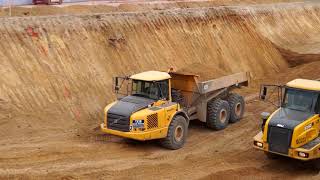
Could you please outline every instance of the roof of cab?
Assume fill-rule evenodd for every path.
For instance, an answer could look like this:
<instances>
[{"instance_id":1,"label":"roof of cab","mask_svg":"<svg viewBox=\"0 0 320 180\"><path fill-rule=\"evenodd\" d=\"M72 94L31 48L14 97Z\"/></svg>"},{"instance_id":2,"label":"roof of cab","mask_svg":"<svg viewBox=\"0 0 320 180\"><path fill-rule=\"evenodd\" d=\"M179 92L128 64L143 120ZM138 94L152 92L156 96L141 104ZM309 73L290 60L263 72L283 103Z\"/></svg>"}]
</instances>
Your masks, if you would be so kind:
<instances>
[{"instance_id":1,"label":"roof of cab","mask_svg":"<svg viewBox=\"0 0 320 180\"><path fill-rule=\"evenodd\" d=\"M154 71L147 71L145 72L139 73L131 76L130 78L135 80L152 81L159 81L169 79L172 77L166 72Z\"/></svg>"},{"instance_id":2,"label":"roof of cab","mask_svg":"<svg viewBox=\"0 0 320 180\"><path fill-rule=\"evenodd\" d=\"M289 87L301 89L317 91L320 91L320 81L314 80L300 79L296 79L294 80L293 80L287 83L286 85Z\"/></svg>"}]
</instances>

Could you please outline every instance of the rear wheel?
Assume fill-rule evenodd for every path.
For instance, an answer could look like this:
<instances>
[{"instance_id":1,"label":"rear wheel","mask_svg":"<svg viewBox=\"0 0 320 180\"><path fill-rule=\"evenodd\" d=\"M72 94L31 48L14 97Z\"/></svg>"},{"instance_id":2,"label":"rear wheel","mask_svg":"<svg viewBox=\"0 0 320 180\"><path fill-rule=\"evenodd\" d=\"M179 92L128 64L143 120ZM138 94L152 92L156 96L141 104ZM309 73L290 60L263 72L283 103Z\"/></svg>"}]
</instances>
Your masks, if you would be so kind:
<instances>
[{"instance_id":1,"label":"rear wheel","mask_svg":"<svg viewBox=\"0 0 320 180\"><path fill-rule=\"evenodd\" d=\"M245 106L245 102L243 97L238 94L231 94L228 96L228 100L230 107L230 122L233 123L237 122L238 121L243 117Z\"/></svg>"},{"instance_id":2,"label":"rear wheel","mask_svg":"<svg viewBox=\"0 0 320 180\"><path fill-rule=\"evenodd\" d=\"M187 121L183 116L178 115L174 117L170 124L168 131L167 137L161 140L160 142L163 147L174 150L179 149L184 145L186 140L187 134L187 130L188 126Z\"/></svg>"},{"instance_id":3,"label":"rear wheel","mask_svg":"<svg viewBox=\"0 0 320 180\"><path fill-rule=\"evenodd\" d=\"M207 111L207 126L215 130L221 130L227 127L230 117L230 108L228 102L224 100L220 99L218 99L208 102Z\"/></svg>"}]
</instances>

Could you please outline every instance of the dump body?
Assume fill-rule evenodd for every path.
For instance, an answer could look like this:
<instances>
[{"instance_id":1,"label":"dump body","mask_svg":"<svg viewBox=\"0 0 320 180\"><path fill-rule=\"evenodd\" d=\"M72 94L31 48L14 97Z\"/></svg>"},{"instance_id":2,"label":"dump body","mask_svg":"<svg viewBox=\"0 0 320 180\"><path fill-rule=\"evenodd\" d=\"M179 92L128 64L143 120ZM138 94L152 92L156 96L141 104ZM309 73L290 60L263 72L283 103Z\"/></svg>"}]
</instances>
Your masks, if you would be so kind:
<instances>
[{"instance_id":1,"label":"dump body","mask_svg":"<svg viewBox=\"0 0 320 180\"><path fill-rule=\"evenodd\" d=\"M183 95L185 99L183 106L185 110L189 115L191 120L197 119L203 122L207 121L206 120L207 112L207 102L213 99L227 94L233 89L237 87L244 86L248 86L250 76L249 72L243 72L230 75L206 81L202 81L202 82L198 80L198 76L193 74L187 74L172 72L170 74L172 78L171 80L172 88L180 90Z\"/></svg>"}]
</instances>

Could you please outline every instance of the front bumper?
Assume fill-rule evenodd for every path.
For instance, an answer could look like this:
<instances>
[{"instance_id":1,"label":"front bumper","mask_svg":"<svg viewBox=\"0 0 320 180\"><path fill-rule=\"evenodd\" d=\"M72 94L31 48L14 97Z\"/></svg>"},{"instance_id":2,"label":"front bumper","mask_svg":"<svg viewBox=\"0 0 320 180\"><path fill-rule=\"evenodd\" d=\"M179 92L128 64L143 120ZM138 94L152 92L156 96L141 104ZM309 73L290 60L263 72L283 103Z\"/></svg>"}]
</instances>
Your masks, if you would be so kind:
<instances>
[{"instance_id":1,"label":"front bumper","mask_svg":"<svg viewBox=\"0 0 320 180\"><path fill-rule=\"evenodd\" d=\"M254 137L254 148L268 152L284 156L305 161L309 160L314 159L320 158L320 143L313 146L309 148L303 148L307 146L303 146L298 148L289 148L289 150L288 154L282 154L269 151L268 143L267 142L263 142L263 134L264 133L260 132ZM303 157L301 156L301 154L305 154L307 156ZM263 146L260 146L261 145Z\"/></svg>"},{"instance_id":2,"label":"front bumper","mask_svg":"<svg viewBox=\"0 0 320 180\"><path fill-rule=\"evenodd\" d=\"M133 139L137 140L142 141L148 140L155 139L165 138L167 135L168 128L160 128L150 131L143 132L139 131L135 132L124 132L110 129L109 130L103 122L100 126L101 130L106 133L122 137Z\"/></svg>"}]
</instances>

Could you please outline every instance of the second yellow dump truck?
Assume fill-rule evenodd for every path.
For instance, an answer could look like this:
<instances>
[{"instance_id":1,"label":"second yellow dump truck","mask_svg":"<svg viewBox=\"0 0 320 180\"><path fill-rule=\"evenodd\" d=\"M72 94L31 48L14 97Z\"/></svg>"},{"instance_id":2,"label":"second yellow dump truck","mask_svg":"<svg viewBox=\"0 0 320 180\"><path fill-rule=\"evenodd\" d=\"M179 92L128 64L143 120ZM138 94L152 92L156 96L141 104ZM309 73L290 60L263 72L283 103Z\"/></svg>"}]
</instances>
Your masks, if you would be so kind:
<instances>
[{"instance_id":1,"label":"second yellow dump truck","mask_svg":"<svg viewBox=\"0 0 320 180\"><path fill-rule=\"evenodd\" d=\"M130 76L114 78L114 90L118 93L124 88L126 91L125 96L106 106L104 110L105 118L101 126L102 131L106 133L142 141L154 139L160 139L161 144L165 147L171 149L179 149L184 145L187 135L189 121L197 119L203 122L206 122L207 126L213 129L218 130L224 129L228 124L238 121L242 118L244 111L245 105L243 97L237 94L230 92L235 88L248 85L248 73L239 73L203 82L200 82L197 75L172 72L148 71Z\"/></svg>"},{"instance_id":2,"label":"second yellow dump truck","mask_svg":"<svg viewBox=\"0 0 320 180\"><path fill-rule=\"evenodd\" d=\"M320 81L301 79L297 79L287 83L285 86L267 85L262 85L260 98L264 100L267 94L268 87L278 88L277 93L280 101L280 106L276 111L271 114L266 112L262 113L262 130L254 138L254 147L265 152L269 158L274 158L279 155L282 156L287 156L292 158L306 161L307 160L316 159L320 158L320 139L319 135L320 131Z\"/></svg>"}]
</instances>

